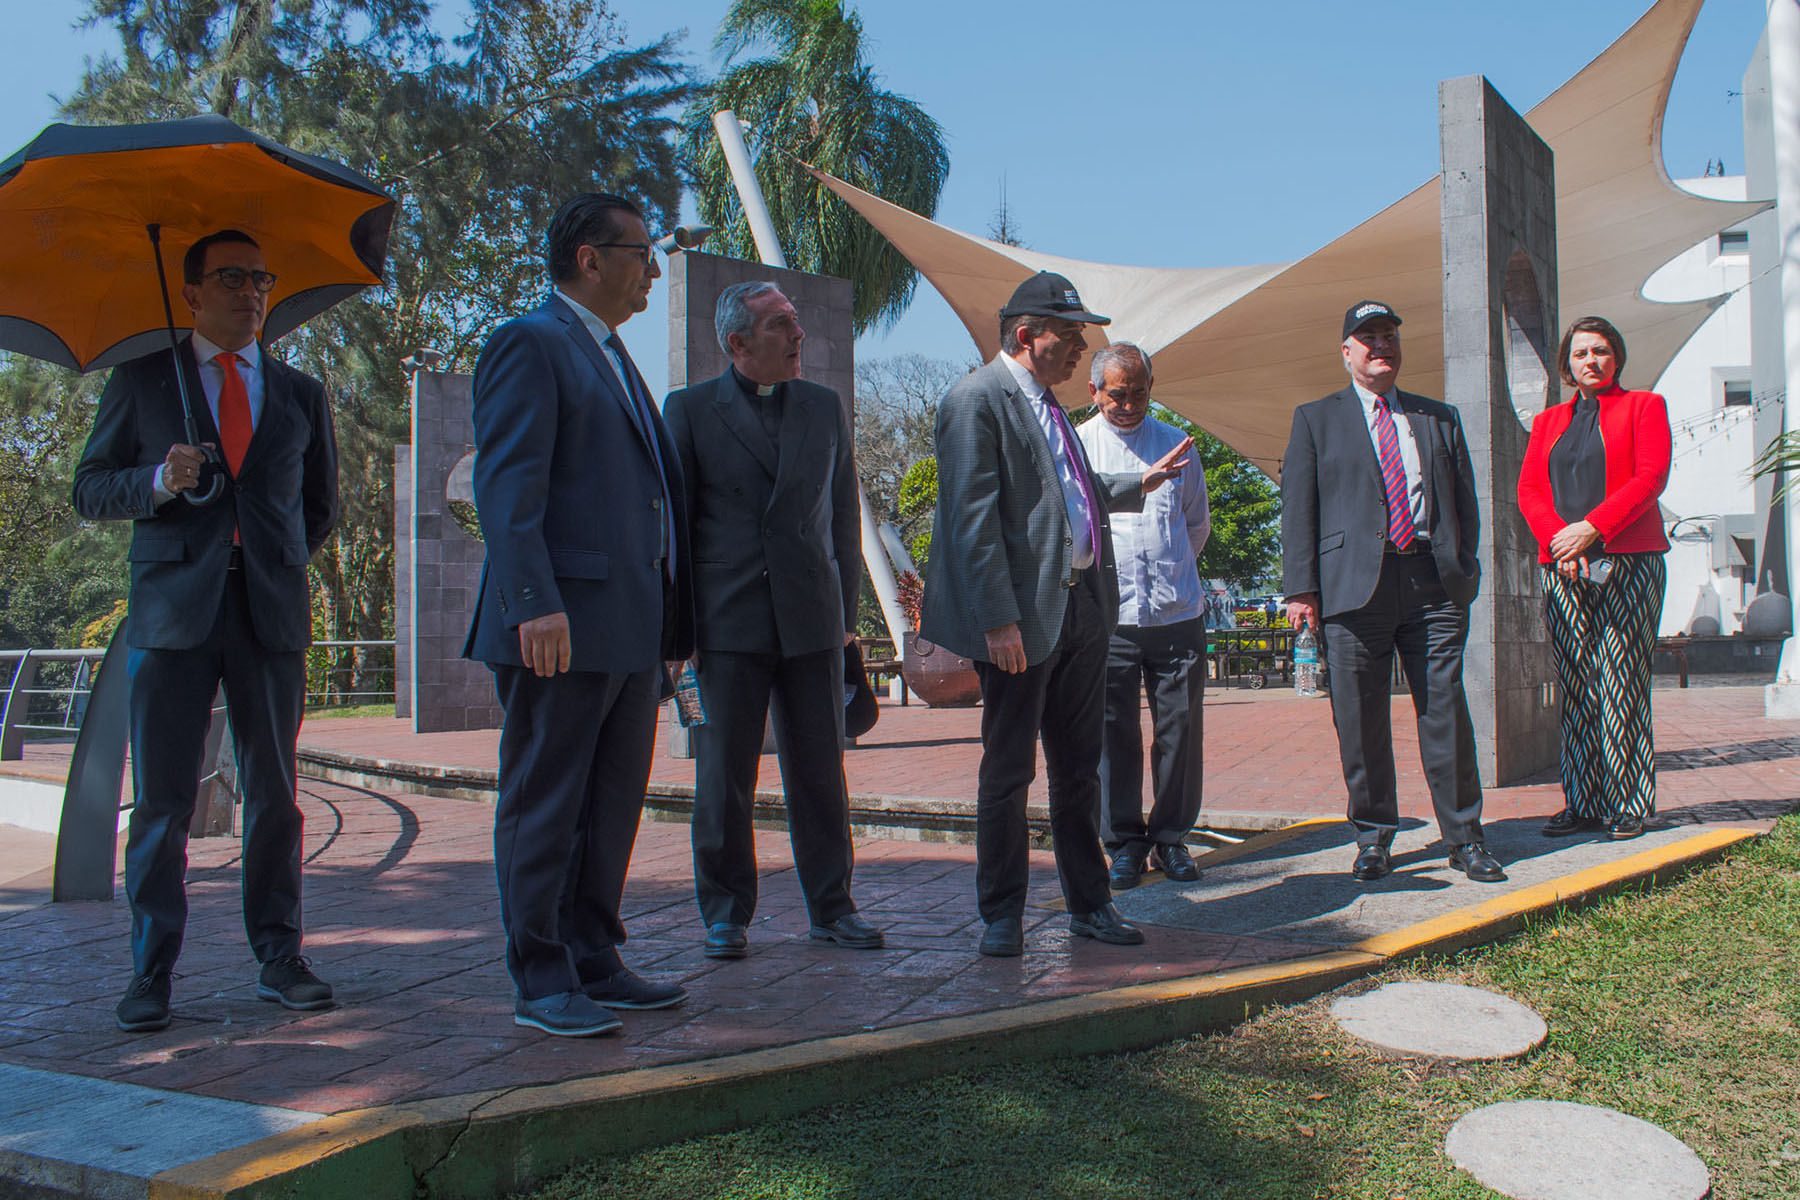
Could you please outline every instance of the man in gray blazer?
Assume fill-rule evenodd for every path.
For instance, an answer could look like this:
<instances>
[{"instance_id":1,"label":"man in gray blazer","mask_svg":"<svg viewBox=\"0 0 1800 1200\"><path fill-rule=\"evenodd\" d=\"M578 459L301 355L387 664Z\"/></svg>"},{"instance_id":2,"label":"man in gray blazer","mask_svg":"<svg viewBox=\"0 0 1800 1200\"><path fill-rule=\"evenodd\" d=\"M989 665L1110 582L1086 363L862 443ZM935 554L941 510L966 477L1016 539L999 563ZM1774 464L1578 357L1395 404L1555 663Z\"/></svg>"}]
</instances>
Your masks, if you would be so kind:
<instances>
[{"instance_id":1,"label":"man in gray blazer","mask_svg":"<svg viewBox=\"0 0 1800 1200\"><path fill-rule=\"evenodd\" d=\"M743 958L758 895L751 807L765 725L772 714L796 868L807 902L813 938L857 949L880 948L883 934L859 917L850 895L852 851L843 763L844 647L853 635L861 577L860 504L847 411L834 391L798 378L803 331L790 301L770 282L749 282L725 288L716 307L716 336L733 363L724 375L669 395L664 412L682 464L696 573L697 669L707 720L693 729L697 770L692 835L697 896L707 930L702 953L713 958Z\"/></svg>"},{"instance_id":2,"label":"man in gray blazer","mask_svg":"<svg viewBox=\"0 0 1800 1200\"><path fill-rule=\"evenodd\" d=\"M1333 713L1358 848L1351 875L1367 882L1389 872L1389 847L1399 821L1391 732L1389 681L1397 651L1414 698L1422 762L1451 866L1482 882L1502 881L1505 872L1483 844L1473 728L1461 679L1470 605L1480 584L1477 542L1479 523L1470 459L1456 411L1441 402L1398 390L1395 383L1401 362L1400 316L1384 303L1365 299L1352 306L1344 317L1342 351L1351 386L1297 409L1282 469L1284 582L1290 624L1324 626Z\"/></svg>"},{"instance_id":3,"label":"man in gray blazer","mask_svg":"<svg viewBox=\"0 0 1800 1200\"><path fill-rule=\"evenodd\" d=\"M1099 837L1099 766L1107 644L1118 617L1119 600L1107 511L1140 509L1144 490L1167 478L1173 466L1163 461L1146 474L1096 475L1051 388L1069 381L1086 347L1083 325L1110 322L1086 310L1070 281L1042 271L1019 286L1000 314L1002 353L952 386L939 406L935 430L939 489L920 636L974 660L981 684L983 754L977 778L977 888L980 913L987 925L979 952L995 956L1021 955L1028 867L1026 801L1041 733L1049 785L1049 814L1059 875L1074 934L1114 944L1140 944L1144 937L1113 905Z\"/></svg>"}]
</instances>

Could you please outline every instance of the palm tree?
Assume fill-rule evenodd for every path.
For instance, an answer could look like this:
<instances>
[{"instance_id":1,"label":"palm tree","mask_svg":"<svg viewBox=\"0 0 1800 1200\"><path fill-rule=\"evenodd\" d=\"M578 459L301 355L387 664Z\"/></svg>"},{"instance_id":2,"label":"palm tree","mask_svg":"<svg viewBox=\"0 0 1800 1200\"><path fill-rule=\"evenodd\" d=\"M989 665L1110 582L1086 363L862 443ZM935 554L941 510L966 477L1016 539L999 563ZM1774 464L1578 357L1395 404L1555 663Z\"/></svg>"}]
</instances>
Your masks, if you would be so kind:
<instances>
[{"instance_id":1,"label":"palm tree","mask_svg":"<svg viewBox=\"0 0 1800 1200\"><path fill-rule=\"evenodd\" d=\"M840 0L733 0L713 45L724 71L685 112L683 153L695 180L700 218L720 231L714 244L733 257L756 258L753 241L712 124L713 113L729 107L745 122L757 154L756 173L790 267L850 279L855 289L853 315L856 332L894 323L909 305L918 279L909 262L841 200L816 183L799 165L805 162L924 216L933 216L950 165L939 125L911 100L882 89L880 78L863 59L861 19ZM773 48L769 56L740 59L753 46Z\"/></svg>"}]
</instances>

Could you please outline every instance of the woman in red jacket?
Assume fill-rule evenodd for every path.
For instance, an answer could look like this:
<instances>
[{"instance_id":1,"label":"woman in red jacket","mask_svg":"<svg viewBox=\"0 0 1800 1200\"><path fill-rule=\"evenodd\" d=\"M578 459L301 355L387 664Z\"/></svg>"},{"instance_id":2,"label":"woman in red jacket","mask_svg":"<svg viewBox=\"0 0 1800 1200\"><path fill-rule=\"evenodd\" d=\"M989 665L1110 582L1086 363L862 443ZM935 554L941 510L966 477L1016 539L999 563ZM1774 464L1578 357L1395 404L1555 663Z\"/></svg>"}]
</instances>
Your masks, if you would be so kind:
<instances>
[{"instance_id":1,"label":"woman in red jacket","mask_svg":"<svg viewBox=\"0 0 1800 1200\"><path fill-rule=\"evenodd\" d=\"M1519 504L1539 544L1552 648L1561 691L1562 775L1566 806L1541 831L1550 838L1603 829L1614 841L1638 837L1655 807L1650 693L1652 656L1667 584L1664 554L1669 548L1657 504L1670 470L1671 436L1665 401L1656 393L1624 390L1617 383L1627 355L1619 332L1603 318L1588 316L1573 322L1558 348L1562 381L1577 390L1573 399L1547 407L1533 423L1518 486Z\"/></svg>"}]
</instances>

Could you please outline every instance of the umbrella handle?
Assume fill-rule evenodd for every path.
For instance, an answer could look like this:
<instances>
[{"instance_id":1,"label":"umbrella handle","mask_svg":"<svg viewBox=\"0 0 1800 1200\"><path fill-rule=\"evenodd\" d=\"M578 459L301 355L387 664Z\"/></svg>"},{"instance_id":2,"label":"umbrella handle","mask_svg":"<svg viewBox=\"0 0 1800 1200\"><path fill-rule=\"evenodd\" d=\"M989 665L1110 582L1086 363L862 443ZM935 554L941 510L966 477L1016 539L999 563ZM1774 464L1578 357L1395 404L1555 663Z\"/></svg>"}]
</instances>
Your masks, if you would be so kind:
<instances>
[{"instance_id":1,"label":"umbrella handle","mask_svg":"<svg viewBox=\"0 0 1800 1200\"><path fill-rule=\"evenodd\" d=\"M203 472L209 476L209 482L204 492L199 492L197 487L180 493L191 506L202 507L214 503L222 496L226 481L223 456L220 451L208 444L199 447L205 460Z\"/></svg>"}]
</instances>

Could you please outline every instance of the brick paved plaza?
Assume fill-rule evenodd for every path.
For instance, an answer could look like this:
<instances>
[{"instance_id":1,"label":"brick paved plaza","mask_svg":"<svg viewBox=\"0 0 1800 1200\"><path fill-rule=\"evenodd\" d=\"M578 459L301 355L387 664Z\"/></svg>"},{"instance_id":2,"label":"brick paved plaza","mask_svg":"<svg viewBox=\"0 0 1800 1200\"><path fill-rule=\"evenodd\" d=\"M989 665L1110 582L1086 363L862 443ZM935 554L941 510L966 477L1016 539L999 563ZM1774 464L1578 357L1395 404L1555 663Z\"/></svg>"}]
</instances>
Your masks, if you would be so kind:
<instances>
[{"instance_id":1,"label":"brick paved plaza","mask_svg":"<svg viewBox=\"0 0 1800 1200\"><path fill-rule=\"evenodd\" d=\"M168 1031L135 1037L115 1030L111 1010L129 973L125 903L48 904L50 837L9 829L0 869L0 1062L315 1112L334 1112L398 1100L561 1080L883 1027L1316 953L1325 946L1298 935L1208 932L1202 902L1187 928L1154 924L1142 949L1070 943L1048 854L1036 852L1024 959L979 959L970 845L896 837L859 839L855 892L867 916L888 930L888 949L857 953L810 942L784 835L768 829L758 838L764 892L748 960L722 963L701 958L685 824L645 821L626 894L627 961L648 975L684 981L692 998L675 1011L627 1015L622 1037L559 1040L513 1026L491 867L491 810L485 803L305 782L308 950L342 1002L335 1011L300 1015L257 1000L238 909L236 847L229 838L193 842L190 875L192 914ZM1800 799L1800 723L1764 720L1758 686L1656 691L1662 836L1679 837L1694 823L1762 824ZM1341 815L1343 800L1327 706L1282 692L1217 691L1207 697L1207 810L1288 818ZM847 763L853 793L968 803L978 754L977 712L892 706ZM411 736L397 720L315 720L302 732L303 745L370 757L492 768L494 734ZM1487 792L1488 823L1497 836L1548 859L1534 823L1560 806L1558 788L1548 780ZM1402 790L1407 816L1429 817L1405 698L1395 700ZM1435 851L1419 850L1410 873L1464 905L1493 894L1448 873ZM692 763L659 757L654 778L668 784L691 782ZM58 751L40 747L17 769L54 774ZM1351 851L1323 858L1332 881ZM762 786L779 786L772 758L763 764Z\"/></svg>"}]
</instances>

